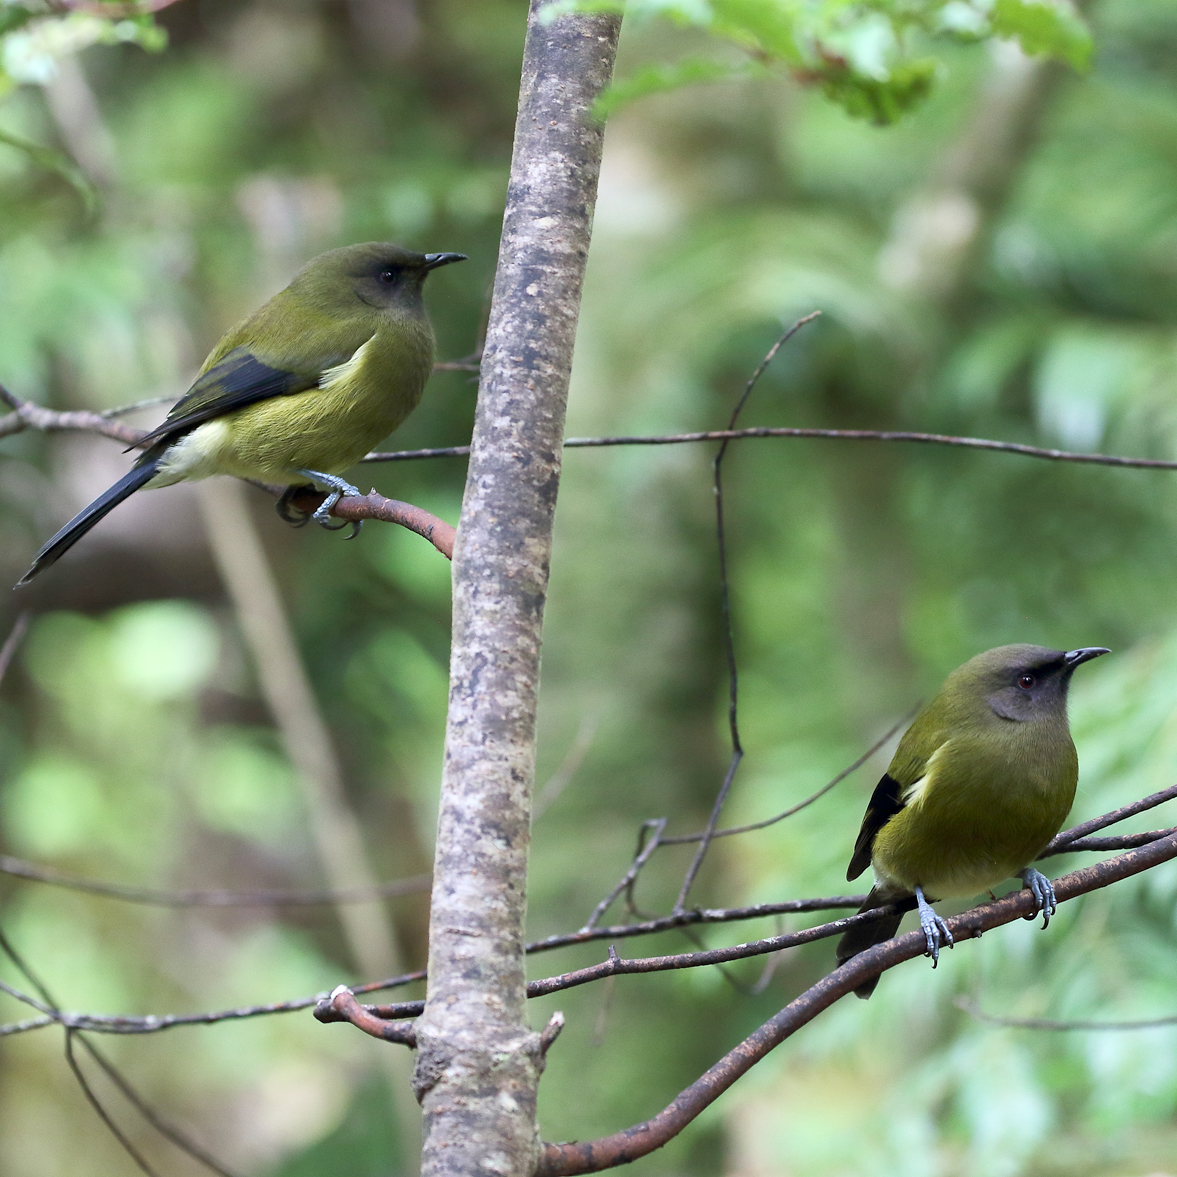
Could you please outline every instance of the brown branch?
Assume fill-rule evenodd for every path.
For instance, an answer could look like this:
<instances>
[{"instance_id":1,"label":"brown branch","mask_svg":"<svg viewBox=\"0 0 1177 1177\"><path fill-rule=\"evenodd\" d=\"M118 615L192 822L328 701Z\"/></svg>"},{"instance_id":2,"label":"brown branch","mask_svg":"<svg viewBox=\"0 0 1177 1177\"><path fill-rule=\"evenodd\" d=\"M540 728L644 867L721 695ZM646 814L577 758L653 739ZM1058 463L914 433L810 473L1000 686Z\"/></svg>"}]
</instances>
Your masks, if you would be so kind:
<instances>
[{"instance_id":1,"label":"brown branch","mask_svg":"<svg viewBox=\"0 0 1177 1177\"><path fill-rule=\"evenodd\" d=\"M416 1048L416 1030L411 1022L397 1022L384 1020L372 1014L356 1000L352 991L341 984L326 998L315 1006L314 1015L319 1022L332 1022L345 1020L375 1038Z\"/></svg>"},{"instance_id":2,"label":"brown branch","mask_svg":"<svg viewBox=\"0 0 1177 1177\"><path fill-rule=\"evenodd\" d=\"M1016 454L1045 460L1113 466L1170 470L1177 469L1177 461L1067 451L991 439L908 431L853 430L798 427L752 427L738 430L719 430L659 435L627 435L565 439L564 448L593 448L628 445L662 445L760 438L787 438L852 441L902 442L960 447ZM374 452L364 457L363 462L405 461L441 457L469 456L468 445L406 451Z\"/></svg>"},{"instance_id":3,"label":"brown branch","mask_svg":"<svg viewBox=\"0 0 1177 1177\"><path fill-rule=\"evenodd\" d=\"M526 950L531 954L599 940L615 940L658 933L701 924L738 922L783 914L812 912L859 907L865 900L865 894L822 898L789 900L730 909L692 909L635 923L602 927L585 927L575 932L555 935L529 943Z\"/></svg>"},{"instance_id":4,"label":"brown branch","mask_svg":"<svg viewBox=\"0 0 1177 1177\"><path fill-rule=\"evenodd\" d=\"M215 890L162 890L102 882L72 875L6 855L0 855L0 873L32 881L140 904L170 907L311 906L367 902L425 892L430 888L431 876L427 874L377 884L370 887L353 887L336 890L261 890L241 891Z\"/></svg>"},{"instance_id":5,"label":"brown branch","mask_svg":"<svg viewBox=\"0 0 1177 1177\"><path fill-rule=\"evenodd\" d=\"M620 1132L592 1141L544 1145L536 1177L560 1177L598 1171L630 1162L663 1146L769 1052L843 996L893 966L925 953L923 932L916 931L897 937L854 957L806 991L725 1056L653 1118ZM1141 872L1177 857L1177 833L1146 846L1064 876L1055 882L1056 897L1061 903ZM1033 913L1035 901L1028 888L1020 891L947 920L956 944Z\"/></svg>"},{"instance_id":6,"label":"brown branch","mask_svg":"<svg viewBox=\"0 0 1177 1177\"><path fill-rule=\"evenodd\" d=\"M339 500L330 511L331 516L350 522L372 519L399 525L425 538L448 559L452 559L456 532L454 526L417 506L382 496L374 489L366 496L348 496ZM306 491L293 497L292 504L309 515L326 496L308 487Z\"/></svg>"},{"instance_id":7,"label":"brown branch","mask_svg":"<svg viewBox=\"0 0 1177 1177\"><path fill-rule=\"evenodd\" d=\"M1061 846L1055 851L1044 852L1039 859L1059 854L1083 851L1093 851L1098 852L1133 848L1151 843L1169 835L1177 831L1176 826L1134 834L1100 838L1096 837L1080 838Z\"/></svg>"},{"instance_id":8,"label":"brown branch","mask_svg":"<svg viewBox=\"0 0 1177 1177\"><path fill-rule=\"evenodd\" d=\"M133 447L145 436L145 432L122 424L100 413L88 411L58 411L46 409L31 402L20 400L0 384L0 398L14 410L0 418L0 438L18 433L30 428L45 432L80 431L100 434Z\"/></svg>"}]
</instances>

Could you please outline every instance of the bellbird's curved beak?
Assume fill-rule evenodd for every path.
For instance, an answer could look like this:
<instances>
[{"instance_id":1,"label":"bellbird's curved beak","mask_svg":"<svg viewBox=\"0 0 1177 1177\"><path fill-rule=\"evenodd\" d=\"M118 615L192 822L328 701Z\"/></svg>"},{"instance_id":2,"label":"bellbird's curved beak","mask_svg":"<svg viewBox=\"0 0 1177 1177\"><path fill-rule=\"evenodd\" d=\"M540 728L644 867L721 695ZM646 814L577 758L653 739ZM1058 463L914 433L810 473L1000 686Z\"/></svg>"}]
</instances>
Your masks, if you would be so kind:
<instances>
[{"instance_id":1,"label":"bellbird's curved beak","mask_svg":"<svg viewBox=\"0 0 1177 1177\"><path fill-rule=\"evenodd\" d=\"M456 262L467 260L467 255L452 252L442 253L426 254L424 270L428 271Z\"/></svg>"},{"instance_id":2,"label":"bellbird's curved beak","mask_svg":"<svg viewBox=\"0 0 1177 1177\"><path fill-rule=\"evenodd\" d=\"M1111 652L1109 648L1097 647L1087 647L1073 650L1066 653L1064 657L1064 665L1066 669L1070 670L1087 661Z\"/></svg>"}]
</instances>

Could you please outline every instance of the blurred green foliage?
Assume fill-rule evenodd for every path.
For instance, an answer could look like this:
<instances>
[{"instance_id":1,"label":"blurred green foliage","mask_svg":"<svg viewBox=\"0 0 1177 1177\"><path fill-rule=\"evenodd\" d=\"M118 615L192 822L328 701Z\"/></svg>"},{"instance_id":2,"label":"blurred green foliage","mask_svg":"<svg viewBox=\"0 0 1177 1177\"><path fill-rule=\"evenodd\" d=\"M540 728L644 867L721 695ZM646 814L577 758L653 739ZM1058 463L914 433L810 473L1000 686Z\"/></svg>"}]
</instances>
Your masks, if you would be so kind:
<instances>
[{"instance_id":1,"label":"blurred green foliage","mask_svg":"<svg viewBox=\"0 0 1177 1177\"><path fill-rule=\"evenodd\" d=\"M913 115L880 130L771 71L634 98L611 121L570 406L569 434L656 432L719 426L771 341L801 313L823 310L768 370L746 412L746 423L914 428L1173 458L1177 441L1177 20L1166 0L1102 0L1088 12L1097 48L1089 74L1028 62L1010 48L936 39L937 84ZM100 195L90 219L69 183L26 153L0 145L0 380L15 393L63 409L178 395L216 336L322 248L377 237L472 257L432 279L428 296L444 359L475 350L491 279L510 150L525 6L513 0L178 2L156 15L169 49L148 55L140 43L75 45L0 103L0 131L60 153ZM1082 766L1076 820L1171 783L1177 745L1177 500L1168 473L1043 465L1013 456L833 442L749 441L730 451L725 474L745 759L726 817L757 820L806 797L972 653L1009 640L1116 647L1076 684L1072 718ZM887 974L870 1003L841 1002L763 1063L673 1144L641 1163L648 1172L836 1177L1133 1177L1172 1170L1177 1153L1175 1032L1038 1034L977 1024L953 1000L1019 1016L1134 1018L1175 1013L1177 869L1167 868L1064 907L1047 933L1023 924ZM313 887L323 882L303 808L186 488L132 499L4 613L28 602L38 615L0 694L0 834L3 851L96 878L161 887ZM531 913L535 936L576 928L626 867L640 820L665 814L680 833L702 821L726 762L709 451L703 447L569 451L558 517L541 710L540 786L591 731L585 760L534 826ZM417 874L430 859L444 714L449 611L445 562L417 536L369 523L359 540L283 528L259 495L259 518L380 876ZM301 1013L104 1044L149 1098L242 1172L304 1177L395 1172L400 1154L375 1041ZM69 1008L122 1013L210 1009L308 994L357 977L330 909L160 911L7 879L0 887L2 927ZM581 1139L647 1118L733 1044L831 966L828 942L787 955L759 995L738 991L715 970L628 978L538 1001L534 1025L560 1007L569 1018L540 1090L544 1136ZM130 1164L82 1103L52 1031L4 1039L0 1091L0 1170L16 1177L114 1177ZM882 755L816 806L769 830L718 845L693 898L706 905L836 893ZM14 582L41 539L126 467L113 442L25 433L0 441L0 572ZM620 84L679 61L728 62L701 24L738 8L714 4L679 25L634 20L623 33ZM456 520L465 468L452 460L364 467L382 491ZM392 444L406 448L466 441L474 385L447 371ZM644 909L667 911L688 856L681 847L654 859L637 891ZM423 898L388 903L411 966L424 962ZM168 1172L189 1171L103 1087L137 1142ZM531 962L538 976L601 958L589 946ZM768 922L707 930L709 944L766 933ZM668 934L625 951L679 951L690 941ZM931 42L918 29L902 42L918 58Z\"/></svg>"},{"instance_id":2,"label":"blurred green foliage","mask_svg":"<svg viewBox=\"0 0 1177 1177\"><path fill-rule=\"evenodd\" d=\"M783 65L801 82L819 85L824 94L852 115L888 125L926 98L943 63L929 51L937 40L975 42L994 37L1016 39L1027 53L1051 56L1082 70L1088 66L1092 50L1090 31L1069 0L563 0L552 5L550 15L571 9L624 11L632 21L657 18L706 31L720 42L735 46L760 66ZM748 67L732 61L686 57L666 65L645 67L612 88L601 102L602 113L615 109L625 100L687 83L748 76Z\"/></svg>"}]
</instances>

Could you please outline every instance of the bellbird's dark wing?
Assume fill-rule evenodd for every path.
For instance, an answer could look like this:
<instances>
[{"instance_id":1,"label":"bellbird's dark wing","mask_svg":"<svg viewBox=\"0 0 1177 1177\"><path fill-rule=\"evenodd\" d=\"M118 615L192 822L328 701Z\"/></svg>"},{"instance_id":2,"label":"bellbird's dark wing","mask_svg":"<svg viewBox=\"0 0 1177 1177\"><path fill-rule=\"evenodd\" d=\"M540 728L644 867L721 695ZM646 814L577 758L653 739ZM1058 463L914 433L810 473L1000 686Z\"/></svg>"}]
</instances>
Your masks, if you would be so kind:
<instances>
[{"instance_id":1,"label":"bellbird's dark wing","mask_svg":"<svg viewBox=\"0 0 1177 1177\"><path fill-rule=\"evenodd\" d=\"M319 374L289 372L269 366L258 359L246 346L232 350L214 366L200 376L185 395L172 409L163 423L145 437L138 445L150 447L162 441L171 442L204 422L266 399L304 391L317 385ZM340 362L348 357L344 356L333 361ZM324 369L332 365L325 362Z\"/></svg>"},{"instance_id":2,"label":"bellbird's dark wing","mask_svg":"<svg viewBox=\"0 0 1177 1177\"><path fill-rule=\"evenodd\" d=\"M874 839L877 834L890 819L904 808L905 802L903 794L907 791L889 774L884 774L873 793L865 813L846 876L848 881L857 878L870 864Z\"/></svg>"}]
</instances>

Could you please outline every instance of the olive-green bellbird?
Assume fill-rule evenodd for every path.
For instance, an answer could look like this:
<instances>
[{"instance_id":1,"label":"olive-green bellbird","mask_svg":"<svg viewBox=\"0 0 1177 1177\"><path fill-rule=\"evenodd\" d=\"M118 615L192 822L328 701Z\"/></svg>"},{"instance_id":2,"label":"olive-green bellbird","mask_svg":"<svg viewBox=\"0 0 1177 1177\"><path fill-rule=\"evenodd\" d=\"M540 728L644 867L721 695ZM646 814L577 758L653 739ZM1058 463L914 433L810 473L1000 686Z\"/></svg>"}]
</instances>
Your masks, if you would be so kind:
<instances>
[{"instance_id":1,"label":"olive-green bellbird","mask_svg":"<svg viewBox=\"0 0 1177 1177\"><path fill-rule=\"evenodd\" d=\"M888 768L870 799L847 873L851 881L872 865L876 881L860 912L894 903L901 909L847 931L836 949L839 964L894 935L913 898L934 965L942 944L953 945L951 933L928 900L976 895L1013 876L1032 892L1045 927L1057 905L1051 882L1031 865L1059 830L1071 807L1077 785L1078 759L1069 729L1066 700L1074 668L1109 651L1101 646L1061 651L1017 643L981 653L953 671L905 733ZM859 997L868 998L877 983L876 977L854 990Z\"/></svg>"},{"instance_id":2,"label":"olive-green bellbird","mask_svg":"<svg viewBox=\"0 0 1177 1177\"><path fill-rule=\"evenodd\" d=\"M224 474L294 487L317 484L330 492L313 517L326 527L330 510L342 496L361 493L339 475L401 424L419 402L433 363L434 336L423 306L422 285L429 271L464 258L460 253L420 254L389 243L366 243L329 251L309 261L290 284L222 338L206 360L194 384L142 443L144 450L129 473L78 514L41 548L20 585L52 563L133 491ZM289 489L278 506L282 514L291 494Z\"/></svg>"}]
</instances>

